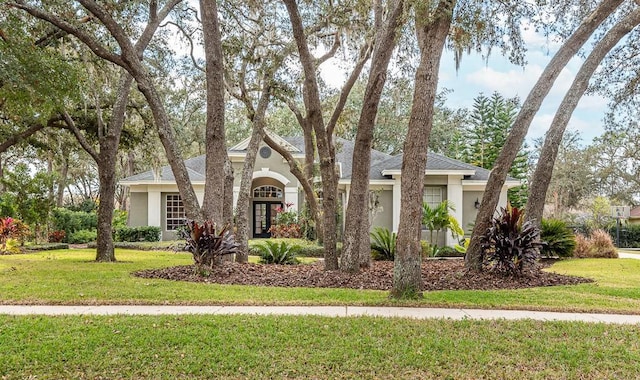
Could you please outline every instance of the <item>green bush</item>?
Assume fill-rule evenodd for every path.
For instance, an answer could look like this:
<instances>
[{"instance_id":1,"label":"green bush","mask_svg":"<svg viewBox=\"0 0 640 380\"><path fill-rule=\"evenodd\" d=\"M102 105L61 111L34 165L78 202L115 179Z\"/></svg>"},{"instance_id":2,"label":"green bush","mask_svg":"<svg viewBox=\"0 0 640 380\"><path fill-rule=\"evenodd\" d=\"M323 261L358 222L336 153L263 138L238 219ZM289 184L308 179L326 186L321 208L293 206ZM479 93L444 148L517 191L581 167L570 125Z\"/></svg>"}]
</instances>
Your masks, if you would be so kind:
<instances>
[{"instance_id":1,"label":"green bush","mask_svg":"<svg viewBox=\"0 0 640 380\"><path fill-rule=\"evenodd\" d=\"M464 257L465 254L462 252L460 252L453 247L447 246L442 246L444 247L439 247L436 254L436 257Z\"/></svg>"},{"instance_id":2,"label":"green bush","mask_svg":"<svg viewBox=\"0 0 640 380\"><path fill-rule=\"evenodd\" d=\"M421 253L423 257L430 257L433 250L429 242L424 240L422 240L420 241L421 247Z\"/></svg>"},{"instance_id":3,"label":"green bush","mask_svg":"<svg viewBox=\"0 0 640 380\"><path fill-rule=\"evenodd\" d=\"M34 251L32 252L40 251L57 250L64 249L68 249L69 245L65 243L46 243L44 244L36 244L24 246L23 249L27 251Z\"/></svg>"},{"instance_id":4,"label":"green bush","mask_svg":"<svg viewBox=\"0 0 640 380\"><path fill-rule=\"evenodd\" d=\"M140 226L136 227L122 227L116 228L114 240L118 242L139 242L143 241L148 242L155 242L160 241L161 235L161 231L160 227L154 226Z\"/></svg>"},{"instance_id":5,"label":"green bush","mask_svg":"<svg viewBox=\"0 0 640 380\"><path fill-rule=\"evenodd\" d=\"M379 261L393 261L395 256L397 235L385 228L377 227L370 233L371 241L371 251L373 259Z\"/></svg>"},{"instance_id":6,"label":"green bush","mask_svg":"<svg viewBox=\"0 0 640 380\"><path fill-rule=\"evenodd\" d=\"M74 232L67 236L67 242L71 244L82 244L90 242L95 241L97 237L97 233L96 230L80 230Z\"/></svg>"},{"instance_id":7,"label":"green bush","mask_svg":"<svg viewBox=\"0 0 640 380\"><path fill-rule=\"evenodd\" d=\"M308 245L306 246L300 246L300 247L297 253L298 256L307 257L317 257L321 258L325 256L324 255L325 250L323 246L317 245Z\"/></svg>"},{"instance_id":8,"label":"green bush","mask_svg":"<svg viewBox=\"0 0 640 380\"><path fill-rule=\"evenodd\" d=\"M115 209L113 212L112 223L112 227L115 229L119 228L128 227L127 225L128 217L128 213L127 211Z\"/></svg>"},{"instance_id":9,"label":"green bush","mask_svg":"<svg viewBox=\"0 0 640 380\"><path fill-rule=\"evenodd\" d=\"M270 241L278 242L285 241L287 244L299 246L299 250L295 253L299 257L315 257L320 258L324 257L325 248L317 243L318 242L304 239L284 238L269 238ZM262 239L249 240L249 255L259 256L259 251L253 248L265 241ZM337 247L339 254L341 247L341 243L338 242Z\"/></svg>"},{"instance_id":10,"label":"green bush","mask_svg":"<svg viewBox=\"0 0 640 380\"><path fill-rule=\"evenodd\" d=\"M66 237L65 242L72 243L71 238L72 234L78 231L85 230L95 230L97 227L97 216L95 212L74 211L64 208L55 208L52 213L53 219L53 230L61 230L65 231Z\"/></svg>"},{"instance_id":11,"label":"green bush","mask_svg":"<svg viewBox=\"0 0 640 380\"><path fill-rule=\"evenodd\" d=\"M640 224L627 224L620 227L620 240L617 248L640 248ZM617 228L614 224L614 226L608 229L607 231L615 242L617 238Z\"/></svg>"},{"instance_id":12,"label":"green bush","mask_svg":"<svg viewBox=\"0 0 640 380\"><path fill-rule=\"evenodd\" d=\"M541 223L541 235L540 240L542 241L543 245L540 251L541 255L545 257L552 257L556 256L561 257L572 257L576 246L576 238L573 232L564 221L553 219L543 219Z\"/></svg>"},{"instance_id":13,"label":"green bush","mask_svg":"<svg viewBox=\"0 0 640 380\"><path fill-rule=\"evenodd\" d=\"M260 258L258 262L265 264L286 264L290 265L299 263L298 259L296 258L296 254L299 249L298 245L290 244L284 241L277 242L269 240L266 240L252 247L258 252Z\"/></svg>"}]
</instances>

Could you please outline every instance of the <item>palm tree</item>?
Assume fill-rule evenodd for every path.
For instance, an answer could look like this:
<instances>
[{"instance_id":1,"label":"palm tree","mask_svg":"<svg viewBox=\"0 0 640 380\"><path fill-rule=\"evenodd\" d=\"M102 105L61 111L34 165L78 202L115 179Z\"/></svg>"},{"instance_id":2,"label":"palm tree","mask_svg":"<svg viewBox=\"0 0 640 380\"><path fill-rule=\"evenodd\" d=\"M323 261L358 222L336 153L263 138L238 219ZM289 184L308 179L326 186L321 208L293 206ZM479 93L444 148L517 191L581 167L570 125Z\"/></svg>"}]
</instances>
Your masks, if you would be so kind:
<instances>
[{"instance_id":1,"label":"palm tree","mask_svg":"<svg viewBox=\"0 0 640 380\"><path fill-rule=\"evenodd\" d=\"M439 235L441 230L448 229L452 229L452 233L455 235L460 235L460 231L461 229L458 222L453 216L449 214L449 211L455 211L454 205L449 201L447 200L440 203L437 207L433 208L426 202L423 203L423 212L422 223L430 232L430 242L434 248L434 254L437 250L437 243L433 243L439 241ZM436 235L436 237L434 241L434 231Z\"/></svg>"}]
</instances>

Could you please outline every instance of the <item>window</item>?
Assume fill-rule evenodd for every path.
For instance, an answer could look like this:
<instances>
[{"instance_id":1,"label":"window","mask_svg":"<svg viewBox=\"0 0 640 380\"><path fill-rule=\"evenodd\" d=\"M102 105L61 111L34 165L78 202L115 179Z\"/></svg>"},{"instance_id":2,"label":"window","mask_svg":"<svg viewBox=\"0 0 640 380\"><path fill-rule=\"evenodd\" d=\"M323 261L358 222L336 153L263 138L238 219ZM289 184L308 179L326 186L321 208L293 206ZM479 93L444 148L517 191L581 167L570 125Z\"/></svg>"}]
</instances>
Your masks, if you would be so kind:
<instances>
[{"instance_id":1,"label":"window","mask_svg":"<svg viewBox=\"0 0 640 380\"><path fill-rule=\"evenodd\" d=\"M283 193L282 189L274 186L265 185L254 188L253 193L253 198L283 198Z\"/></svg>"},{"instance_id":2,"label":"window","mask_svg":"<svg viewBox=\"0 0 640 380\"><path fill-rule=\"evenodd\" d=\"M425 202L432 208L438 207L443 200L442 197L442 188L440 187L429 186L425 186L424 190L423 201Z\"/></svg>"},{"instance_id":3,"label":"window","mask_svg":"<svg viewBox=\"0 0 640 380\"><path fill-rule=\"evenodd\" d=\"M185 224L186 219L184 207L181 198L179 194L167 194L166 197L166 230L170 231L175 230L179 227Z\"/></svg>"}]
</instances>

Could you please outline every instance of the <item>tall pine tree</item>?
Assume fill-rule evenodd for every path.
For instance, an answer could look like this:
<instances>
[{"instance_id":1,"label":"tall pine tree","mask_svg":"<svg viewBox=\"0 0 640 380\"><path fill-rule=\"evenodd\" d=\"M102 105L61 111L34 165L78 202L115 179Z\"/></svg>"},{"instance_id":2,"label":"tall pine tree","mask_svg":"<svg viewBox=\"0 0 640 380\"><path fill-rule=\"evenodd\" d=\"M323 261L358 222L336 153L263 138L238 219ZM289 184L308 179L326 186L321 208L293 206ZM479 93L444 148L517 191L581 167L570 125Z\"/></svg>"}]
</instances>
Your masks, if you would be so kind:
<instances>
[{"instance_id":1,"label":"tall pine tree","mask_svg":"<svg viewBox=\"0 0 640 380\"><path fill-rule=\"evenodd\" d=\"M516 117L519 105L518 98L505 98L495 91L489 98L482 93L474 99L474 105L469 117L469 123L463 131L463 136L467 143L467 147L462 151L461 160L476 166L491 170L504 144ZM526 143L520 150L509 172L509 176L522 180L526 180L529 169L529 161ZM521 186L509 190L509 200L513 206L521 207L526 203L527 193L527 187L526 183Z\"/></svg>"}]
</instances>

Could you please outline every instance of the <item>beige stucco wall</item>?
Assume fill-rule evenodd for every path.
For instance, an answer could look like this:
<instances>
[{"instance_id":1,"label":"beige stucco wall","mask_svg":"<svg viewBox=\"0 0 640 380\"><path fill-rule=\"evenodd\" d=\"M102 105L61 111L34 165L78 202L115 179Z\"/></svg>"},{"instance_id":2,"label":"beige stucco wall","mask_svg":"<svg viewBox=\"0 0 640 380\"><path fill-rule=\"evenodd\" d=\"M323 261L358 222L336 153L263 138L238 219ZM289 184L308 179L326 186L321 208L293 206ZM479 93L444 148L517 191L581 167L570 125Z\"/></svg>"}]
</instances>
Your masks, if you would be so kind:
<instances>
[{"instance_id":1,"label":"beige stucco wall","mask_svg":"<svg viewBox=\"0 0 640 380\"><path fill-rule=\"evenodd\" d=\"M287 178L289 182L286 186L291 186L298 183L294 175L290 173L289 166L281 155L272 150L270 158L264 159L258 154L255 161L254 172L259 172L267 168L271 171L278 173ZM234 186L240 186L241 178L244 162L244 157L232 157L231 159L234 172ZM260 147L266 146L264 143Z\"/></svg>"},{"instance_id":2,"label":"beige stucco wall","mask_svg":"<svg viewBox=\"0 0 640 380\"><path fill-rule=\"evenodd\" d=\"M477 216L478 211L475 207L476 200L482 201L483 191L463 191L463 220L459 221L461 225L465 232L465 235L470 235L473 228L470 224L474 223Z\"/></svg>"},{"instance_id":3,"label":"beige stucco wall","mask_svg":"<svg viewBox=\"0 0 640 380\"><path fill-rule=\"evenodd\" d=\"M371 230L376 227L380 227L388 229L392 232L393 226L393 215L392 211L393 205L393 198L392 189L382 190L379 194L379 202L381 209L375 216L372 222Z\"/></svg>"},{"instance_id":4,"label":"beige stucco wall","mask_svg":"<svg viewBox=\"0 0 640 380\"><path fill-rule=\"evenodd\" d=\"M145 192L131 192L130 195L130 209L128 217L130 226L146 226L148 223L147 216L148 218L148 194Z\"/></svg>"},{"instance_id":5,"label":"beige stucco wall","mask_svg":"<svg viewBox=\"0 0 640 380\"><path fill-rule=\"evenodd\" d=\"M425 185L427 186L442 185L446 187L446 186L448 182L448 177L445 175L427 175L429 176L425 176Z\"/></svg>"}]
</instances>

